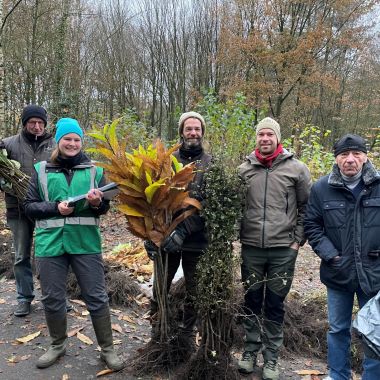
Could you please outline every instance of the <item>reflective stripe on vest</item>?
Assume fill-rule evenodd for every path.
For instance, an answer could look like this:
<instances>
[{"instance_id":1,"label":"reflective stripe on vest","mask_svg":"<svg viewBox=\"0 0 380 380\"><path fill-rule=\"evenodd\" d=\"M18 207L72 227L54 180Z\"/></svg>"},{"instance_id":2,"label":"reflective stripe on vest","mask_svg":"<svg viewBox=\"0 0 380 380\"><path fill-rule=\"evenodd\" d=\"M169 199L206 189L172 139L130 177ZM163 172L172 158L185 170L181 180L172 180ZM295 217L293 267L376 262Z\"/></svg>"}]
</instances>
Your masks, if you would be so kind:
<instances>
[{"instance_id":1,"label":"reflective stripe on vest","mask_svg":"<svg viewBox=\"0 0 380 380\"><path fill-rule=\"evenodd\" d=\"M74 225L94 225L99 226L100 222L99 218L91 217L65 217L67 218L51 219L46 219L36 220L36 228L40 228L44 229L53 228L63 227L65 224Z\"/></svg>"},{"instance_id":2,"label":"reflective stripe on vest","mask_svg":"<svg viewBox=\"0 0 380 380\"><path fill-rule=\"evenodd\" d=\"M45 161L41 161L43 162L40 162L39 172L38 174L42 191L44 198L45 201L49 201L47 183L46 166L47 162Z\"/></svg>"},{"instance_id":3,"label":"reflective stripe on vest","mask_svg":"<svg viewBox=\"0 0 380 380\"><path fill-rule=\"evenodd\" d=\"M40 164L38 176L44 198L44 201L49 201L47 173L46 170L47 161L41 161ZM97 188L99 184L95 184L96 172L96 167L93 165L89 167L90 171L90 189ZM78 165L73 168L88 168L88 166L82 165ZM78 224L76 223L69 223L72 224Z\"/></svg>"}]
</instances>

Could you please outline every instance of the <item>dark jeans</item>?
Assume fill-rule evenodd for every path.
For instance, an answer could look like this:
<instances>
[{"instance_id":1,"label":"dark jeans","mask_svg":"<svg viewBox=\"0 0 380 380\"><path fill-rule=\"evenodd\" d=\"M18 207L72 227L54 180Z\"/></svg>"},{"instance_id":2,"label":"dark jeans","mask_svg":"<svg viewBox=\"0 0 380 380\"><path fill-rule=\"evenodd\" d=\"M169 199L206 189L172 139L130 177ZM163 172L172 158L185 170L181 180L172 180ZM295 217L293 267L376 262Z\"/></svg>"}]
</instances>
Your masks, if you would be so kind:
<instances>
[{"instance_id":1,"label":"dark jeans","mask_svg":"<svg viewBox=\"0 0 380 380\"><path fill-rule=\"evenodd\" d=\"M18 218L8 218L7 223L12 232L13 238L13 243L15 251L14 270L17 294L17 300L20 302L31 302L34 298L34 293L33 276L31 262L31 254L33 235L34 225L35 224L25 217L21 216Z\"/></svg>"},{"instance_id":2,"label":"dark jeans","mask_svg":"<svg viewBox=\"0 0 380 380\"><path fill-rule=\"evenodd\" d=\"M203 253L202 251L184 251L167 254L168 264L167 290L170 291L171 284L180 265L182 258L182 265L185 281L186 291L186 295L184 307L183 326L185 330L191 331L196 323L197 313L194 303L196 296L196 267L199 260ZM153 315L157 310L157 303L155 302L154 295L151 304L151 314Z\"/></svg>"},{"instance_id":3,"label":"dark jeans","mask_svg":"<svg viewBox=\"0 0 380 380\"><path fill-rule=\"evenodd\" d=\"M67 277L70 265L76 277L81 290L81 294L86 304L88 310L92 316L103 315L104 308L108 308L108 296L106 291L103 260L101 254L63 254L65 255L54 257L36 257L37 267L40 279L42 294L42 302L46 313L57 316L66 314L66 295Z\"/></svg>"},{"instance_id":4,"label":"dark jeans","mask_svg":"<svg viewBox=\"0 0 380 380\"><path fill-rule=\"evenodd\" d=\"M335 380L347 380L351 379L351 366L350 362L351 354L351 335L352 313L355 294L361 309L370 298L360 288L355 292L351 292L343 291L327 288L327 300L328 308L329 330L327 335L328 349L328 354L329 376ZM375 380L380 379L380 361L364 357L363 366L364 371L362 376L362 380Z\"/></svg>"}]
</instances>

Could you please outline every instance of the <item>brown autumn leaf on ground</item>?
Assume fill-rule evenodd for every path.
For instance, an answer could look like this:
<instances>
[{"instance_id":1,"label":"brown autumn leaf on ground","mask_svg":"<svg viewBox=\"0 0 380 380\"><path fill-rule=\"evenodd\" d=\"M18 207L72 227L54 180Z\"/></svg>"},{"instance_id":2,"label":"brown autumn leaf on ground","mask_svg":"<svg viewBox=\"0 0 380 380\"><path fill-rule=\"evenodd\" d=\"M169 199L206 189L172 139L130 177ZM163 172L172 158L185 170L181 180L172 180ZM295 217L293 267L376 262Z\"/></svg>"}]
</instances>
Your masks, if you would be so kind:
<instances>
[{"instance_id":1,"label":"brown autumn leaf on ground","mask_svg":"<svg viewBox=\"0 0 380 380\"><path fill-rule=\"evenodd\" d=\"M97 377L105 376L106 375L113 373L114 371L110 369L107 369L103 370L97 373L96 376Z\"/></svg>"},{"instance_id":2,"label":"brown autumn leaf on ground","mask_svg":"<svg viewBox=\"0 0 380 380\"><path fill-rule=\"evenodd\" d=\"M118 324L112 324L111 326L113 330L119 332L119 333L123 333L123 331L122 327Z\"/></svg>"},{"instance_id":3,"label":"brown autumn leaf on ground","mask_svg":"<svg viewBox=\"0 0 380 380\"><path fill-rule=\"evenodd\" d=\"M80 340L84 343L88 345L92 345L94 342L87 336L79 332L78 331L76 335L79 340Z\"/></svg>"}]
</instances>

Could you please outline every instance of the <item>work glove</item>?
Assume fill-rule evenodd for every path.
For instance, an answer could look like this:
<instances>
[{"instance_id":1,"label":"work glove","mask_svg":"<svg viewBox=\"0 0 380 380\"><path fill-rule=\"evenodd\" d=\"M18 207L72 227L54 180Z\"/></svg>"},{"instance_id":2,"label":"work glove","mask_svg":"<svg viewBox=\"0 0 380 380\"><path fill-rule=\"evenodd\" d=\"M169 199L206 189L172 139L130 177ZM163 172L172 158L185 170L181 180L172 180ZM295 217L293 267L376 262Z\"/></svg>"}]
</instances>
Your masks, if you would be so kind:
<instances>
[{"instance_id":1,"label":"work glove","mask_svg":"<svg viewBox=\"0 0 380 380\"><path fill-rule=\"evenodd\" d=\"M178 227L177 228L173 230L169 236L164 240L161 246L161 247L165 252L170 253L181 251L183 243L187 235L186 229Z\"/></svg>"},{"instance_id":2,"label":"work glove","mask_svg":"<svg viewBox=\"0 0 380 380\"><path fill-rule=\"evenodd\" d=\"M158 255L158 248L152 241L148 240L147 240L145 241L144 242L144 247L147 253L148 257L152 260L154 260Z\"/></svg>"}]
</instances>

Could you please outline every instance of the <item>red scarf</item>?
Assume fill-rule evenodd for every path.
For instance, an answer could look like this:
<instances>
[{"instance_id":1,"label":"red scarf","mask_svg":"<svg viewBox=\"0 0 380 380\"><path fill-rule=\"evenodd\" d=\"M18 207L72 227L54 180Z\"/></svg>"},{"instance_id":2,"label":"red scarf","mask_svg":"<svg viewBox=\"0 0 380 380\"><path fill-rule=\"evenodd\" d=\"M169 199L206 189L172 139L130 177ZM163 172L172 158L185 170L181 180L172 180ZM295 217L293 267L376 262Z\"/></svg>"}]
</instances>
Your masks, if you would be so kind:
<instances>
[{"instance_id":1,"label":"red scarf","mask_svg":"<svg viewBox=\"0 0 380 380\"><path fill-rule=\"evenodd\" d=\"M257 158L264 166L269 168L271 167L273 162L277 157L279 154L283 152L283 148L282 144L278 144L277 148L276 149L271 155L263 157L258 148L255 149L254 153Z\"/></svg>"}]
</instances>

